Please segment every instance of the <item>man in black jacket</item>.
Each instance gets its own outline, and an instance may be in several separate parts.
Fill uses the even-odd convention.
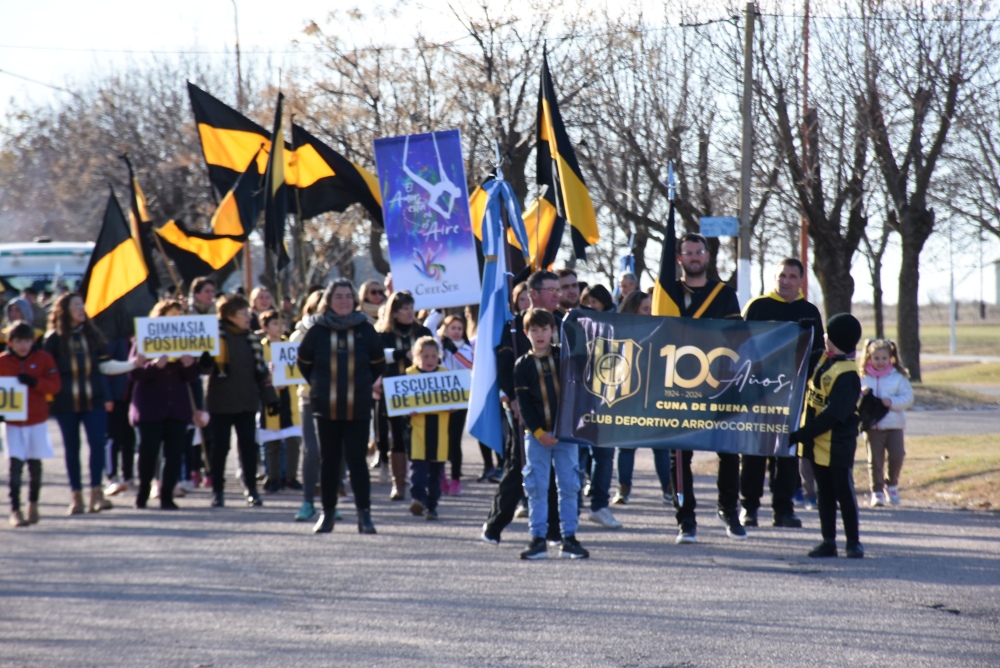
[[[793,495],[799,484],[798,457],[771,457],[743,455],[740,482],[742,511],[740,518],[744,527],[758,526],[758,511],[760,507],[766,468],[769,473],[772,498],[772,524],[776,527],[801,528],[801,521],[794,512]],[[801,291],[805,268],[797,258],[785,258],[778,263],[774,278],[774,290],[751,300],[744,309],[743,316],[746,321],[765,321],[796,322],[813,328],[813,340],[808,369],[810,377],[824,350],[824,332],[821,317],[817,307],[805,299]]]
[[[679,309],[681,317],[721,319],[739,317],[740,309],[736,292],[726,284],[708,277],[707,270],[710,258],[706,239],[698,233],[688,233],[682,237],[677,258],[682,268],[682,277],[667,286],[667,291]],[[717,516],[726,527],[727,535],[740,541],[747,538],[746,532],[739,520],[739,454],[718,453],[717,487],[718,491]],[[693,478],[691,470],[692,450],[681,450],[680,461],[682,482],[683,504],[679,504],[676,495],[674,502],[679,530],[675,543],[697,543],[695,510],[696,504],[693,491]],[[671,457],[671,477],[677,479],[678,456]]]

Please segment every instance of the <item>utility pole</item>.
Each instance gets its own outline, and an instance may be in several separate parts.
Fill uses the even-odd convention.
[[[737,273],[738,279],[738,296],[741,304],[745,304],[750,300],[751,290],[751,276],[750,247],[751,236],[750,223],[750,194],[753,156],[752,99],[752,45],[755,16],[755,7],[753,2],[746,3],[745,27],[742,114],[742,165],[739,196],[739,256]]]

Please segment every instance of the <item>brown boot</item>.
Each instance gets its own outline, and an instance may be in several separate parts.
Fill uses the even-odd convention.
[[[96,513],[105,510],[111,509],[113,506],[111,502],[104,497],[102,489],[98,487],[91,488],[90,501],[88,509],[90,513]]]
[[[74,515],[83,514],[85,510],[83,499],[82,491],[73,491],[72,494],[71,501],[67,510],[67,515]]]
[[[27,505],[27,514],[26,519],[29,524],[35,524],[39,522],[39,517],[38,504],[34,502],[29,502]]]
[[[405,492],[407,480],[407,458],[405,453],[398,453],[394,452],[390,454],[390,459],[392,482],[392,486],[390,498],[393,501],[400,501],[405,499]]]
[[[20,510],[12,511],[12,512],[9,518],[9,522],[12,527],[23,527],[28,526],[28,522],[25,519]]]

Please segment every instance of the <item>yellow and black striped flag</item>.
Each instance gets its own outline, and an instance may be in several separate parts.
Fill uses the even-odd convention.
[[[529,244],[529,265],[532,272],[541,269],[550,269],[554,263],[556,254],[559,248],[559,242],[551,243],[555,237],[561,237],[565,220],[558,216],[553,202],[548,197],[539,197],[522,212],[522,217]],[[474,189],[469,198],[472,227],[477,243],[481,243],[483,217],[484,217],[487,197],[484,187],[495,177],[491,176]],[[512,228],[507,231],[507,242],[514,248],[521,250]],[[512,257],[513,264],[517,266],[515,273],[524,268],[518,261],[521,255],[515,253]]]
[[[241,237],[200,232],[187,229],[182,222],[171,220],[155,231],[160,238],[164,252],[173,262],[184,283],[188,285],[197,277],[208,275],[220,269],[233,259],[243,246]],[[234,205],[225,203],[234,201],[227,196],[219,210]]]
[[[329,211],[343,212],[350,204],[359,203],[364,207],[376,225],[383,226],[381,199],[377,177],[366,169],[351,161],[315,137],[299,125],[292,123],[292,150],[286,177],[288,184],[297,187],[298,209],[300,217],[305,220]]]
[[[121,158],[125,161],[129,172],[130,192],[130,207],[128,215],[129,225],[131,234],[141,249],[143,260],[149,274],[147,283],[154,294],[159,292],[161,285],[153,254],[153,241],[151,236],[152,220],[147,207],[146,198],[138,182],[127,154],[123,154]]]
[[[270,152],[271,133],[264,128],[188,81],[188,91],[210,179],[220,196],[228,191],[256,157],[256,172],[258,176],[265,174],[267,154],[259,152],[262,146]]]
[[[574,251],[577,258],[584,259],[586,248],[600,240],[594,207],[575,154],[559,111],[547,60],[547,53],[543,52],[543,58],[537,115],[536,179],[539,185],[549,186],[545,196],[563,218],[569,222]],[[549,246],[556,246],[551,253],[547,247],[543,257],[551,256],[553,260],[561,242],[562,231],[557,217],[550,234]]]
[[[273,142],[267,165],[265,179],[265,201],[264,246],[266,251],[273,252],[276,256],[278,269],[284,268],[290,262],[284,242],[285,222],[288,211],[287,187],[285,181],[285,143],[283,139],[283,95],[279,91],[272,137],[280,140]]]
[[[81,285],[81,293],[84,298],[86,312],[110,339],[130,336],[134,329],[132,318],[147,315],[155,301],[155,296],[147,284],[148,272],[139,247],[130,233],[129,226],[118,202],[112,190],[109,196],[102,226]]]
[[[679,292],[679,285],[676,279],[677,253],[675,213],[674,203],[671,198],[669,208],[667,229],[663,240],[659,272],[653,291],[651,308],[652,315],[665,316],[680,316],[680,311],[679,305],[684,297]]]

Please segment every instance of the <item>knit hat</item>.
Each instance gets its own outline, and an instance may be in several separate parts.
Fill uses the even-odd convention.
[[[855,351],[857,344],[861,337],[862,331],[861,325],[855,317],[848,313],[837,313],[827,321],[827,338],[840,350],[846,354]]]

